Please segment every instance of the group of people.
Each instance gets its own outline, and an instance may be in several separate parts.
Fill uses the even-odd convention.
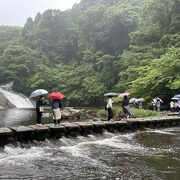
[[[162,103],[164,102],[159,98],[154,98],[152,101],[152,106],[154,111],[160,111],[161,106],[161,102]]]
[[[124,96],[122,104],[122,108],[126,119],[128,119],[130,117],[134,116],[134,115],[129,106],[129,101],[127,96]],[[112,96],[109,96],[107,100],[107,104],[106,102],[105,108],[108,112],[108,116],[107,120],[109,121],[113,121],[113,117],[112,104]]]
[[[180,99],[178,100],[171,100],[170,104],[170,108],[171,112],[179,112],[180,115]]]
[[[143,109],[142,108],[142,101],[140,100],[135,100],[134,103],[133,103],[135,108]]]
[[[58,99],[52,99],[51,103],[52,111],[53,115],[54,125],[58,125],[60,124],[61,116],[61,110],[62,106],[60,100]],[[36,112],[37,116],[36,121],[37,119],[37,125],[41,125],[42,121],[41,123],[42,119],[42,114],[44,110],[43,111],[43,106],[47,105],[47,100],[46,102],[43,95],[42,95],[38,97],[36,101]]]
[[[122,107],[124,114],[125,118],[128,119],[129,117],[133,117],[134,115],[129,106],[129,101],[127,96],[124,96],[122,103]],[[107,102],[105,108],[108,112],[108,116],[107,120],[111,121],[112,120],[113,120],[112,102],[112,97],[114,96],[109,96],[107,100]],[[162,103],[164,102],[159,98],[157,97],[152,100],[152,109],[155,111],[160,111],[161,106],[161,102]],[[133,103],[134,107],[137,108],[142,109],[142,101],[140,100],[135,100]],[[180,106],[180,103],[179,104]]]
[[[60,100],[58,99],[52,99],[51,103],[54,125],[58,125],[60,124],[61,116],[61,110],[62,106]],[[42,95],[37,98],[36,103],[37,122],[38,125],[41,125],[42,118],[43,108],[47,103],[45,100],[43,95]],[[129,117],[133,117],[134,115],[129,106],[129,101],[127,96],[125,95],[122,102],[122,107],[124,114],[125,118],[128,119]],[[109,96],[106,102],[105,108],[108,112],[108,116],[107,120],[109,121],[113,121],[113,112],[112,108],[113,106],[112,97],[114,96]],[[178,101],[172,100],[170,103],[170,108],[172,112],[178,111],[180,115],[180,100]],[[162,101],[160,98],[154,98],[152,101],[152,106],[154,111],[160,111],[160,109]],[[137,108],[142,108],[142,102],[140,101],[135,101],[133,105]]]

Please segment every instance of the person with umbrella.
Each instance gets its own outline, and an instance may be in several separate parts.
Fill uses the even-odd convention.
[[[156,99],[155,97],[152,101],[153,110],[156,111],[160,111],[161,106],[161,102],[162,104],[163,102],[158,96]]]
[[[109,121],[113,121],[113,116],[112,105],[113,101],[112,103],[112,97],[118,96],[118,94],[116,93],[110,92],[105,94],[104,93],[104,97],[108,97],[107,101],[106,99],[105,110],[109,111],[108,112],[108,116],[107,120]]]
[[[127,95],[124,95],[123,101],[122,104],[123,111],[125,115],[125,118],[129,119],[130,116],[133,116],[133,114],[129,106],[129,101],[127,97]],[[119,97],[121,97],[120,95]]]
[[[44,89],[38,89],[34,91],[30,94],[30,98],[35,98],[36,100],[36,112],[37,118],[36,116],[36,121],[38,125],[41,125],[42,114],[43,112],[43,108],[42,106],[47,104],[47,102],[45,101],[43,96],[49,92]]]
[[[113,120],[113,116],[112,105],[112,97],[114,96],[108,96],[106,108],[108,112],[108,116],[107,120],[110,121],[111,120],[112,121]]]
[[[59,92],[54,92],[48,95],[48,96],[51,100],[52,98],[52,103],[51,103],[53,114],[54,125],[56,126],[58,123],[58,125],[60,124],[61,116],[61,110],[62,106],[60,100],[64,98],[65,97],[64,94],[63,94]]]
[[[43,95],[41,95],[37,98],[36,103],[36,112],[37,116],[36,121],[37,121],[37,125],[42,125],[41,120],[42,122],[42,118],[43,108],[42,106],[47,104],[47,103],[44,99]]]

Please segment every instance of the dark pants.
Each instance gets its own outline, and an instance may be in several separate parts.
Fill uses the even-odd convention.
[[[113,112],[111,108],[108,108],[108,120],[113,119]]]
[[[60,124],[60,119],[56,120],[54,118],[54,124],[58,124],[56,123]]]
[[[42,114],[43,113],[38,110],[40,109],[36,109],[37,117],[36,121],[37,119],[37,124],[41,124]]]
[[[134,115],[129,107],[130,106],[123,106],[122,109],[123,107],[123,111],[126,119],[127,118],[130,116],[133,117],[131,116],[135,116]]]

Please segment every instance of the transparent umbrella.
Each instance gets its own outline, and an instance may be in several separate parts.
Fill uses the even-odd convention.
[[[44,89],[38,89],[36,90],[31,93],[29,98],[34,98],[48,93],[48,91]]]
[[[143,98],[138,98],[137,101],[145,102],[144,101],[146,100]]]
[[[109,97],[110,96],[115,97],[113,96],[118,96],[118,94],[116,93],[111,92],[104,94],[105,97]]]
[[[158,97],[155,99],[158,100],[162,103],[163,103],[162,99]]]
[[[136,98],[131,98],[129,101],[129,103],[133,103],[138,99]]]

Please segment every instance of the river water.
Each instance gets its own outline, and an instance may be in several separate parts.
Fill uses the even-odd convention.
[[[142,180],[180,180],[180,127],[176,128],[171,128],[140,131],[124,133],[113,133],[105,132],[102,134],[92,134],[85,137],[83,136],[79,136],[75,138],[71,137],[65,137],[55,140],[48,140],[41,142],[34,142],[27,144],[18,144],[14,145],[10,144],[0,148],[0,179],[66,179],[71,180],[98,179],[135,180],[133,179]],[[14,116],[12,111],[1,112],[1,126],[9,126],[21,124],[33,124],[33,115],[32,111],[24,110],[14,111]],[[2,118],[4,112],[4,118]]]

